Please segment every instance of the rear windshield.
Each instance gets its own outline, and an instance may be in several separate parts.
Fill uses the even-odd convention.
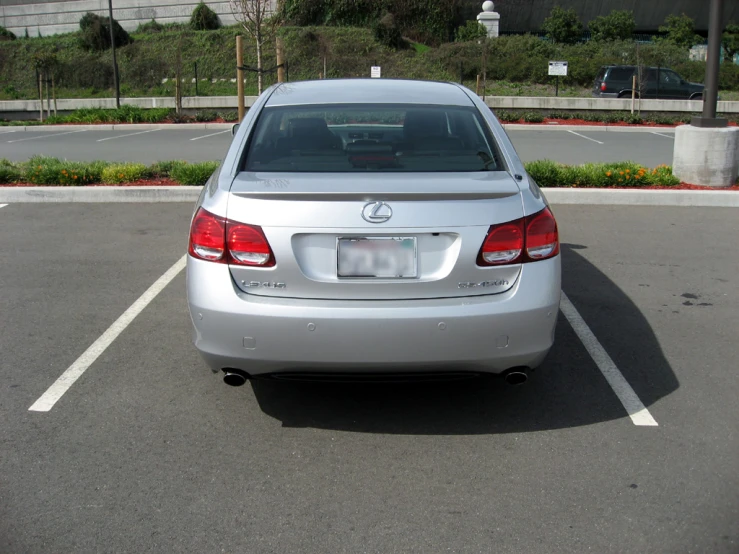
[[[608,81],[628,81],[631,79],[634,72],[634,68],[622,68],[614,67],[616,68],[611,68],[608,74]]]
[[[503,169],[498,152],[486,123],[475,107],[400,105],[383,104],[372,106],[362,105],[290,106],[265,108],[260,115],[249,145],[244,169],[249,171],[276,172],[439,172],[494,171]]]

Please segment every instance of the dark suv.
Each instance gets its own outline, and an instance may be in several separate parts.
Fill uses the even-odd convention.
[[[622,66],[605,66],[601,68],[594,82],[593,96],[605,98],[628,98],[632,97],[633,75],[637,74],[636,96],[643,98],[674,99],[688,99],[701,100],[703,95],[704,85],[688,82],[682,78],[675,72],[669,68],[651,67],[642,68],[641,80],[639,79],[636,66]]]

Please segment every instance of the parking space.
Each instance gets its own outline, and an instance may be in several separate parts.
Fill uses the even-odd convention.
[[[53,131],[26,131],[1,137],[3,156],[15,161],[22,161],[33,155],[46,155],[73,160],[88,161],[101,159],[115,161],[131,161],[149,164],[162,160],[181,159],[193,161],[221,160],[232,139],[229,129],[174,129],[168,128],[116,131],[93,130],[89,131],[63,129]],[[508,133],[522,160],[531,161],[546,158],[569,164],[632,160],[650,167],[672,163],[674,129],[656,128],[652,130],[602,131],[555,129],[509,128]]]
[[[48,412],[28,411],[52,383],[184,255],[191,205],[9,205],[0,210],[0,408],[3,454],[0,458],[0,552],[184,551],[267,552],[554,552],[737,551],[739,441],[732,430],[739,414],[739,386],[733,372],[739,316],[737,246],[709,238],[732,235],[736,213],[729,209],[555,206],[563,241],[563,289],[576,312],[658,426],[634,424],[583,332],[560,315],[554,350],[525,386],[512,388],[497,380],[395,385],[308,384],[261,381],[234,390],[209,371],[194,351],[181,271],[121,330]]]
[[[579,164],[591,162],[616,162],[630,160],[652,168],[661,164],[672,165],[674,142],[674,129],[655,128],[654,131],[606,131],[549,129],[535,130],[509,130],[508,133],[520,157],[526,162],[545,158],[569,164]]]

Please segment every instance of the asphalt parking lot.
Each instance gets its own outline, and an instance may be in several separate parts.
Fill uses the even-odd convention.
[[[542,367],[520,388],[497,381],[380,385],[256,382],[230,389],[204,365],[191,345],[184,276],[175,266],[184,254],[191,204],[11,204],[0,208],[0,441],[0,552],[530,552],[736,552],[739,548],[739,461],[737,355],[739,248],[730,238],[736,234],[736,210],[719,208],[554,206],[563,240],[563,290],[592,337],[560,316],[555,347]],[[173,278],[128,322],[48,411],[29,411],[59,377],[174,265]],[[631,418],[603,371],[599,345],[657,426]]]
[[[49,131],[14,131],[10,128],[0,128],[0,156],[16,161],[23,161],[34,155],[44,155],[73,160],[88,161],[100,159],[115,161],[130,161],[150,164],[160,160],[183,159],[190,161],[221,160],[231,140],[230,129],[180,129],[164,128],[110,131],[102,130],[78,130],[68,126]],[[672,163],[674,140],[674,129],[655,128],[647,130],[611,131],[572,130],[548,128],[509,128],[508,133],[522,161],[530,161],[547,158],[570,164],[632,160],[649,167]]]

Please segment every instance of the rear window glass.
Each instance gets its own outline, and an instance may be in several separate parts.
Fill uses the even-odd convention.
[[[634,72],[634,68],[611,68],[608,74],[608,81],[627,81],[631,79]]]
[[[606,72],[606,68],[604,67],[602,68],[601,68],[596,76],[596,80],[600,81],[603,80]]]
[[[248,147],[244,169],[250,171],[275,172],[413,172],[490,171],[503,170],[498,151],[486,123],[475,107],[402,105],[370,105],[289,106],[265,108],[260,115]]]

